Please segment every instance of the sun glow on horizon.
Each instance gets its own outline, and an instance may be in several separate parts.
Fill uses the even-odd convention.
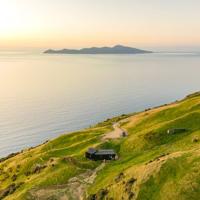
[[[104,0],[100,1],[94,0],[79,0],[64,0],[51,1],[45,0],[41,1],[37,0],[8,0],[0,2],[0,49],[9,48],[50,48],[59,48],[70,47],[76,48],[88,46],[102,46],[107,45],[122,44],[140,47],[163,46],[200,46],[200,24],[199,20],[200,16],[198,9],[200,5],[200,1],[191,0],[190,2],[186,0],[176,1],[170,0],[166,2],[159,0],[148,2],[144,0],[126,0],[117,2],[113,0],[108,1]]]

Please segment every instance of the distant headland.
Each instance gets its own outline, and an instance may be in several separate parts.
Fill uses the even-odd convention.
[[[148,51],[135,48],[119,45],[117,45],[113,47],[101,47],[83,48],[78,50],[74,49],[65,49],[57,50],[49,49],[43,52],[46,54],[140,54],[149,53],[153,53],[152,51]]]

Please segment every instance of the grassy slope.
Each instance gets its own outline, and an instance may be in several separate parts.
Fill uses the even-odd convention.
[[[154,200],[160,199],[165,200],[178,199],[182,200],[191,199],[200,199],[200,98],[200,94],[196,94],[191,96],[180,102],[144,112],[128,117],[129,121],[125,123],[122,123],[122,127],[128,130],[129,135],[127,138],[106,142],[102,142],[100,138],[105,133],[111,130],[111,125],[112,119],[97,126],[83,131],[62,136],[38,147],[24,152],[12,158],[0,163],[0,191],[6,188],[12,183],[24,182],[16,191],[4,199],[26,199],[31,197],[29,190],[33,188],[41,188],[59,184],[65,184],[70,178],[82,173],[89,169],[95,169],[100,163],[86,160],[83,156],[86,149],[91,146],[99,146],[111,148],[115,148],[119,154],[120,158],[116,161],[108,163],[98,174],[94,184],[89,187],[87,191],[89,195],[95,194],[98,199],[132,199],[145,200],[149,199]],[[167,134],[167,130],[171,128],[188,128],[187,132],[176,134]],[[34,169],[38,164],[47,166],[38,173],[33,173]],[[114,122],[127,117],[123,116],[120,118],[115,118]],[[14,174],[18,178],[14,181],[12,179]],[[194,138],[199,139],[199,141],[194,141]]]

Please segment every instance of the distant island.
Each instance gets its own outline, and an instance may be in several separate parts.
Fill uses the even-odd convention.
[[[140,54],[149,53],[153,53],[152,51],[148,51],[135,48],[119,45],[117,45],[113,47],[101,47],[83,48],[78,50],[74,49],[65,49],[57,50],[49,49],[44,52],[46,54]]]

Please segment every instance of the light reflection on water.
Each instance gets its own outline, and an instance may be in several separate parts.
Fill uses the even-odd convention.
[[[146,108],[170,102],[183,97],[187,94],[199,90],[200,86],[200,54],[159,54],[137,55],[57,55],[1,53],[0,60],[0,157],[12,152],[18,151],[24,148],[38,144],[48,139],[55,137],[64,132],[68,132],[80,129],[116,115],[142,110]]]

